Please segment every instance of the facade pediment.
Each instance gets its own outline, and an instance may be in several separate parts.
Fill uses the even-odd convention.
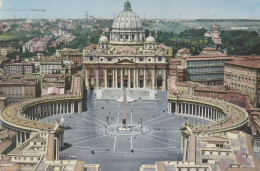
[[[132,64],[136,63],[132,61],[127,59],[124,59],[116,63],[119,64]]]

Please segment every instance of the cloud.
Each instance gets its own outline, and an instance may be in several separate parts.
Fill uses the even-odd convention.
[[[2,5],[3,0],[0,0],[0,7],[1,9]]]

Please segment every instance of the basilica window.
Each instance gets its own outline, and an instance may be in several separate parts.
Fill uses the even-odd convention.
[[[90,61],[93,61],[93,57],[90,57]]]
[[[162,59],[161,57],[158,57],[158,60],[159,62],[163,60]]]

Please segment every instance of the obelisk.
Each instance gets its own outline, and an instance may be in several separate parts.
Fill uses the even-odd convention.
[[[126,99],[125,88],[124,90],[123,98],[123,102],[124,110],[123,108],[124,112],[124,116],[122,121],[123,123],[123,124],[122,128],[126,128]]]

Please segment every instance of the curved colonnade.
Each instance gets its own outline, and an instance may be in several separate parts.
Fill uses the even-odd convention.
[[[206,119],[213,122],[206,125],[185,125],[190,127],[189,134],[197,133],[195,134],[204,133],[211,133],[224,132],[232,130],[239,129],[245,126],[248,122],[249,116],[246,110],[238,106],[225,101],[210,98],[195,96],[187,96],[184,95],[180,96],[169,96],[169,100],[168,109],[169,113],[173,113],[181,115],[186,115]]]
[[[63,95],[51,95],[45,96],[38,98],[27,100],[6,106],[1,112],[0,119],[4,128],[12,130],[16,132],[16,144],[17,146],[25,141],[38,132],[46,132],[53,133],[59,141],[59,147],[61,148],[63,145],[63,138],[64,128],[58,124],[52,124],[36,121],[42,118],[58,114],[74,113],[81,112],[82,110],[83,86],[83,81],[80,76],[76,76],[72,78],[72,83],[70,93]]]

